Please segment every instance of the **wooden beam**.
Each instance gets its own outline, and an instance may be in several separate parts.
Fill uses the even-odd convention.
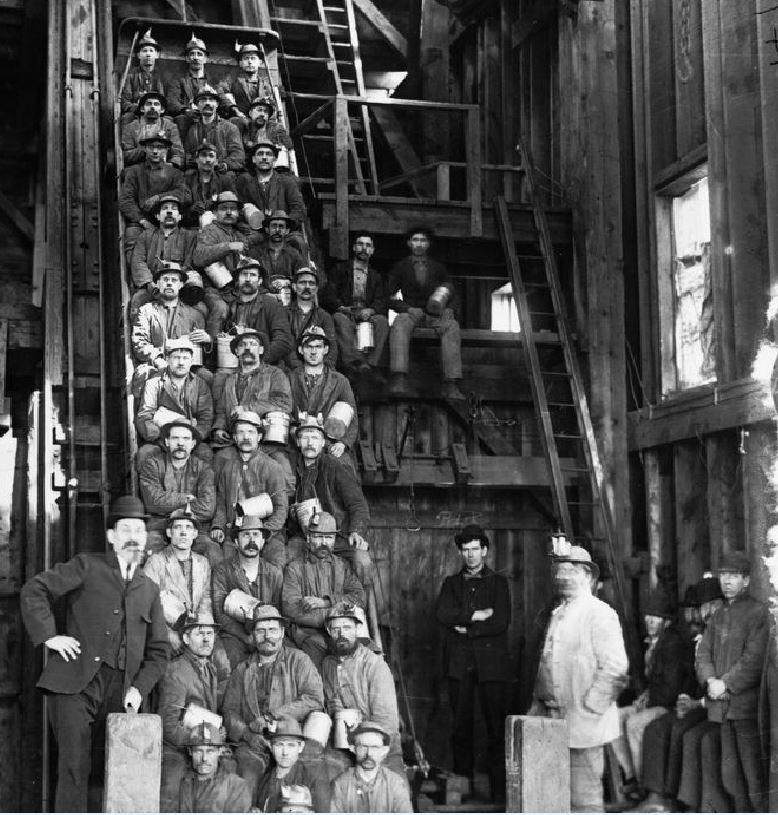
[[[24,214],[20,212],[14,204],[0,191],[0,210],[11,222],[17,229],[22,236],[32,243],[34,241],[35,233],[34,226]]]
[[[473,237],[480,237],[483,233],[483,227],[482,208],[483,204],[481,166],[482,157],[480,111],[472,110],[467,113],[467,134],[466,143],[468,187],[468,195],[471,209],[469,234]]]
[[[404,57],[407,57],[408,49],[408,43],[406,39],[387,18],[375,5],[371,0],[353,0],[353,4],[377,30],[395,50]]]
[[[421,166],[421,161],[414,147],[408,138],[394,111],[390,108],[380,107],[373,107],[372,111],[374,119],[380,127],[394,157],[400,166],[404,176],[411,178],[410,174],[418,171]],[[417,179],[414,175],[411,185],[415,195],[425,195],[433,198],[433,186],[429,179]],[[386,184],[381,184],[380,189],[384,188]]]
[[[669,403],[633,412],[628,415],[629,431],[629,447],[631,451],[641,450],[722,431],[731,428],[749,425],[775,418],[775,412],[768,384],[746,380],[728,384],[720,388],[712,386],[701,389],[695,399]]]
[[[550,23],[558,15],[558,7],[556,2],[549,2],[549,0],[534,0],[513,25],[511,35],[513,48],[517,48],[536,31]]]
[[[332,100],[324,103],[306,117],[294,128],[290,134],[291,138],[298,138],[313,130],[326,114],[332,105]]]
[[[343,260],[348,259],[349,205],[348,170],[350,153],[348,143],[348,134],[350,130],[350,125],[348,117],[348,102],[344,96],[338,95],[335,101],[335,178],[336,182],[335,205],[335,222],[330,239],[330,252],[333,257]]]
[[[8,320],[0,320],[0,411],[3,411],[4,405],[6,377],[6,363],[8,340]]]

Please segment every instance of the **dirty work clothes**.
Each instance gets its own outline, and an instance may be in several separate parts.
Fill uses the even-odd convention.
[[[255,799],[255,804],[261,812],[281,812],[281,786],[304,786],[310,789],[314,812],[326,813],[330,811],[330,784],[322,770],[298,759],[283,778],[278,779],[275,766],[270,768],[260,782]]]
[[[353,415],[343,437],[339,439],[349,450],[353,449],[358,436],[358,418],[356,401],[350,384],[346,377],[336,371],[329,364],[325,364],[323,372],[314,379],[305,373],[304,367],[299,367],[290,373],[289,378],[291,391],[293,416],[303,412],[314,415],[321,414],[326,419],[336,402],[345,402],[353,408]]]
[[[404,777],[384,766],[379,766],[375,779],[369,785],[358,778],[356,768],[348,769],[332,782],[331,812],[336,813],[360,812],[381,813],[395,812],[400,813],[412,813],[413,809],[410,799],[408,784]]]
[[[239,369],[222,377],[214,377],[213,394],[215,408],[214,429],[229,430],[232,414],[239,407],[256,413],[261,417],[270,412],[290,413],[292,409],[292,399],[289,381],[285,373],[273,365],[260,364],[259,368],[245,375]]]
[[[414,328],[433,328],[441,340],[441,363],[445,380],[457,380],[462,378],[461,357],[461,336],[460,327],[451,310],[446,308],[440,317],[430,315],[418,309],[400,314],[396,317],[389,332],[390,354],[390,368],[393,373],[409,373],[409,347]]]
[[[227,813],[251,811],[252,793],[250,786],[238,776],[220,767],[214,777],[204,778],[200,777],[192,770],[188,771],[181,782],[177,811],[182,813],[213,812]]]
[[[137,113],[137,104],[141,96],[150,92],[156,92],[164,96],[165,90],[160,74],[155,71],[147,72],[139,66],[129,69],[120,99],[122,118],[122,123],[131,122]]]
[[[363,353],[357,349],[357,323],[351,315],[338,312],[333,315],[333,319],[341,361],[344,367],[363,361],[373,367],[379,366],[389,333],[389,326],[386,316],[375,314],[368,318],[368,322],[373,326],[373,349],[368,353]]]
[[[180,132],[173,119],[167,116],[163,116],[150,122],[143,118],[136,119],[124,125],[121,132],[121,146],[123,153],[125,167],[144,162],[146,154],[145,148],[139,141],[150,136],[155,136],[162,132],[173,143],[168,151],[168,159],[181,170],[185,161]]]
[[[196,150],[205,141],[212,144],[217,148],[217,162],[225,164],[228,171],[239,172],[243,170],[245,162],[245,154],[240,134],[235,126],[228,121],[215,117],[213,121],[207,124],[200,118],[196,119],[187,130],[183,140],[183,148],[186,154],[186,165],[188,169],[196,168]]]
[[[699,707],[692,710],[682,718],[678,718],[674,710],[650,723],[645,730],[643,736],[642,785],[646,790],[671,798],[677,798],[681,771],[683,738],[683,734],[707,718],[706,709]]]

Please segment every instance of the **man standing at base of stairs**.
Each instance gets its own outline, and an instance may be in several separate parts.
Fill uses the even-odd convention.
[[[396,396],[411,396],[408,384],[409,360],[409,347],[414,329],[418,327],[432,328],[440,338],[444,382],[442,392],[443,398],[461,400],[465,398],[458,387],[462,377],[460,326],[455,317],[456,297],[454,286],[445,267],[427,255],[433,239],[430,228],[419,226],[408,232],[407,245],[410,251],[409,256],[399,261],[390,271],[387,291],[390,295],[389,307],[399,313],[390,328],[390,369],[393,376],[389,392]]]
[[[461,570],[444,580],[436,605],[437,620],[445,629],[443,665],[448,679],[449,697],[453,717],[452,740],[455,773],[472,779],[474,775],[475,747],[474,723],[475,699],[477,694],[486,725],[492,798],[501,801],[505,796],[504,723],[506,712],[506,682],[508,678],[508,657],[507,632],[511,618],[510,592],[506,578],[486,565],[490,542],[484,530],[474,523],[464,527],[454,538],[463,563]]]

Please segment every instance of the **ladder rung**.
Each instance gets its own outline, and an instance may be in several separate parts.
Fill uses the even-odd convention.
[[[518,254],[516,259],[523,260],[539,260],[541,261],[545,259],[543,255]]]
[[[585,437],[582,435],[578,435],[562,433],[556,433],[558,434],[553,434],[554,438],[558,439],[562,439],[570,441],[577,440],[583,440]]]
[[[561,469],[564,472],[575,472],[586,473],[590,472],[589,468],[585,467],[581,468],[582,467],[568,467],[562,466]]]
[[[548,406],[559,407],[570,408],[574,408],[577,406],[573,403],[555,402],[548,401],[547,404]]]
[[[348,30],[349,26],[345,24],[334,23],[326,22],[327,28],[331,29],[342,30]]]
[[[542,375],[563,377],[572,378],[572,374],[566,371],[561,372],[555,371],[542,371],[541,369],[540,374]]]
[[[530,316],[539,317],[558,317],[558,314],[556,312],[530,311]]]
[[[325,12],[328,11],[340,13],[346,13],[346,9],[341,7],[331,6],[324,6],[323,9]]]

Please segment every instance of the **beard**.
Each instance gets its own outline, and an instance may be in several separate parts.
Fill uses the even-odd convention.
[[[355,652],[358,646],[358,641],[351,642],[345,639],[341,638],[333,642],[333,649],[338,656],[349,656]]]
[[[371,756],[366,756],[357,762],[362,769],[371,770],[377,767],[377,763]]]

